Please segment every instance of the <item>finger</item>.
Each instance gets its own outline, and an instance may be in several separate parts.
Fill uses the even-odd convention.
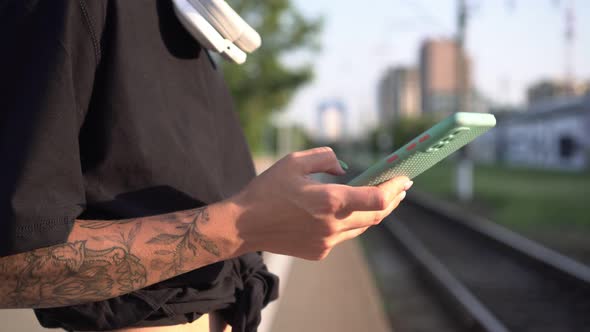
[[[355,211],[378,211],[386,208],[395,196],[389,191],[384,190],[378,187],[373,187],[369,186],[359,187],[341,186],[345,189],[342,190],[343,194],[343,208],[347,213],[351,213]]]
[[[389,216],[399,205],[405,198],[406,196],[406,191],[402,191],[390,204],[387,209],[382,212],[382,216],[380,221],[379,222],[379,223]]]
[[[334,175],[342,175],[346,173],[342,168],[333,150],[328,147],[322,147],[293,153],[291,157],[298,167],[302,175],[306,175],[316,173],[328,173]]]
[[[398,207],[400,203],[406,196],[406,192],[402,191],[399,195],[396,196],[384,210],[378,211],[360,211],[354,212],[348,217],[339,221],[341,224],[341,229],[344,231],[349,231],[355,229],[360,229],[365,227],[372,226],[378,224],[385,218],[389,215]]]
[[[404,176],[400,176],[391,179],[377,186],[379,188],[388,192],[392,193],[394,198],[398,195],[403,191],[409,190],[413,183],[408,177]]]
[[[355,238],[365,232],[369,227],[362,227],[364,228],[360,228],[340,233],[337,238],[334,242],[334,246],[342,242]]]
[[[396,177],[383,183],[376,187],[364,186],[366,187],[356,187],[344,186],[345,188],[344,206],[345,212],[350,213],[356,211],[376,211],[386,209],[397,196],[402,192],[409,189],[414,183],[404,176]]]

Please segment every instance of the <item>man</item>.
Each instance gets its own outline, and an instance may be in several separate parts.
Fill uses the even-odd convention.
[[[111,330],[140,331],[157,325],[161,331],[176,331],[209,318],[229,323],[234,331],[254,331],[259,322],[261,308],[277,296],[277,279],[267,271],[257,251],[267,251],[311,259],[323,259],[337,243],[355,237],[387,216],[398,204],[411,184],[407,178],[398,178],[373,189],[316,183],[306,176],[314,172],[343,173],[334,154],[328,147],[293,153],[255,179],[251,158],[233,111],[231,100],[218,69],[207,54],[178,23],[169,1],[113,0],[4,0],[0,2],[1,78],[0,148],[2,176],[0,186],[0,308],[34,308],[41,325],[79,331]]]

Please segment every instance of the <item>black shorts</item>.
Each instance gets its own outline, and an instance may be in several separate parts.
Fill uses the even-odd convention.
[[[260,322],[260,312],[265,305],[278,297],[278,278],[267,270],[260,255],[256,253],[250,253],[234,259],[217,263],[201,268],[137,291],[118,297],[102,301],[60,308],[36,309],[35,312],[41,325],[47,328],[62,328],[68,331],[105,331],[129,327],[163,326],[183,324],[193,322],[205,313],[218,312],[225,321],[232,326],[232,331],[254,331]]]

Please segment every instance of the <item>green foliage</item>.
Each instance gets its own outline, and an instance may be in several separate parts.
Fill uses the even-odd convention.
[[[292,97],[296,90],[312,79],[313,73],[311,63],[304,63],[296,67],[288,66],[283,63],[282,58],[295,52],[308,51],[314,52],[318,49],[317,39],[321,26],[321,19],[307,19],[295,8],[290,0],[271,0],[259,1],[229,0],[230,5],[251,25],[259,32],[263,40],[262,47],[249,56],[245,64],[241,66],[224,62],[223,69],[225,78],[235,99],[236,105],[241,123],[250,146],[254,152],[260,152],[263,146],[264,128],[268,125],[270,113],[284,107]]]
[[[407,143],[434,125],[436,122],[433,118],[422,116],[424,117],[412,118],[401,118],[394,122],[392,127],[394,147],[395,149],[399,148]]]
[[[266,143],[263,147],[265,151],[275,155],[286,152],[287,151],[279,151],[280,147],[278,145],[279,135],[280,135],[279,131],[282,130],[287,131],[290,136],[291,142],[291,147],[292,151],[305,150],[317,146],[313,143],[311,138],[303,127],[296,125],[286,128],[280,128],[270,125],[264,129],[264,140]]]
[[[426,116],[420,117],[412,117],[398,118],[393,123],[378,128],[371,132],[371,142],[372,150],[377,153],[381,153],[390,152],[399,148],[430,128],[437,122],[437,118]]]
[[[590,223],[588,216],[587,199],[590,194],[590,172],[576,173],[529,169],[510,168],[498,166],[491,166],[477,165],[474,170],[474,183],[475,205],[479,207],[483,206],[493,220],[513,228],[533,228],[544,226],[576,225],[589,229]],[[438,196],[450,199],[454,197],[453,183],[455,167],[454,163],[446,160],[416,178],[416,188],[430,192]]]

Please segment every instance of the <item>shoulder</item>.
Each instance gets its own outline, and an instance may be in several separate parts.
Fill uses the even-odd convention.
[[[39,43],[57,41],[69,52],[75,52],[77,47],[91,47],[98,62],[101,53],[99,40],[104,29],[108,0],[0,0],[0,35],[6,39],[17,38],[22,42]]]

